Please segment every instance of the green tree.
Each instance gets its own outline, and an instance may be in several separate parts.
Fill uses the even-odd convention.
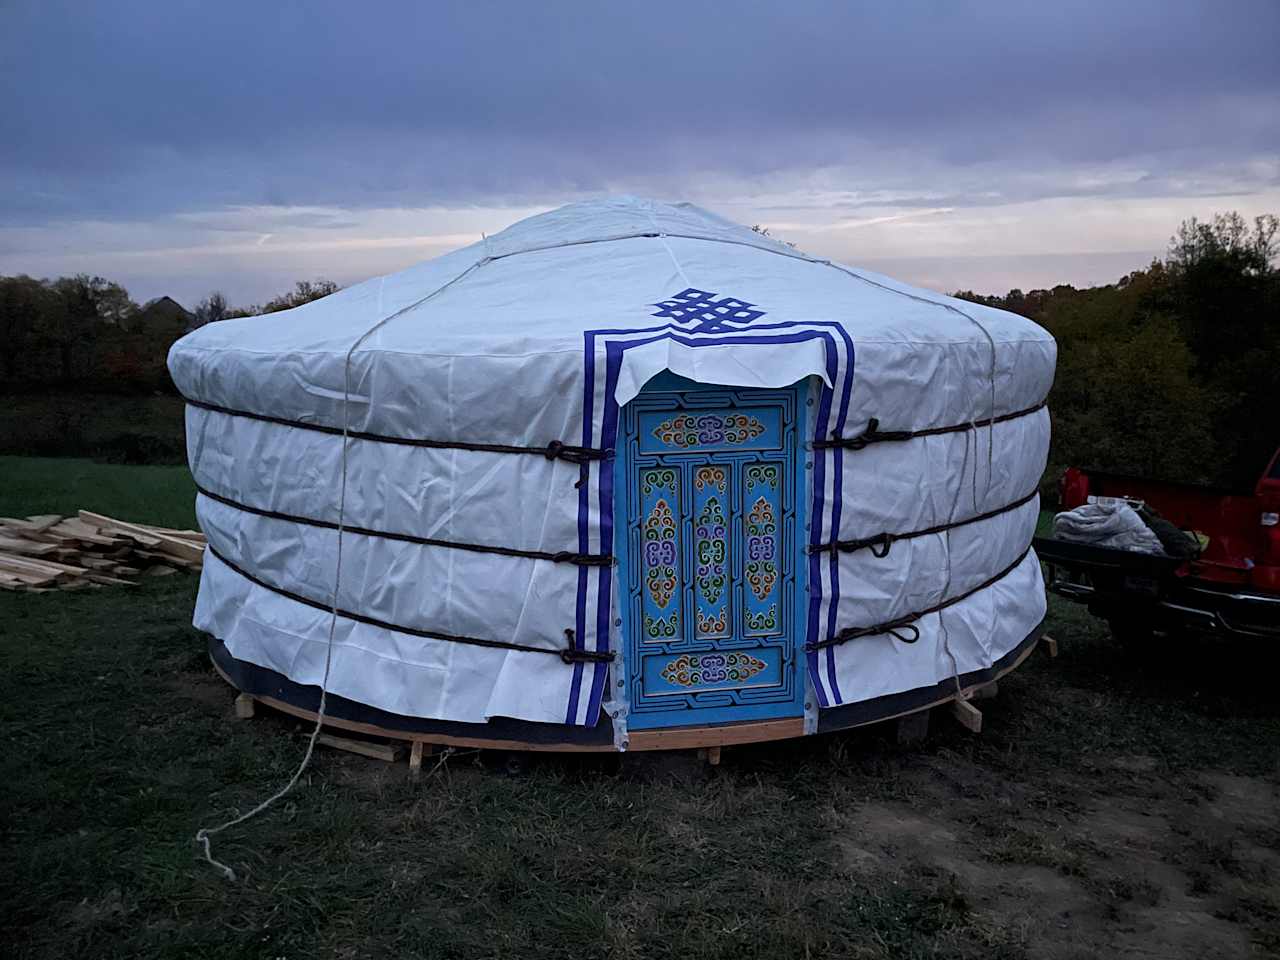
[[[54,308],[55,297],[46,283],[25,275],[0,278],[0,362],[3,366],[6,385],[14,385],[20,377],[20,368],[24,363],[30,366],[37,333],[46,321],[46,317]]]
[[[1280,394],[1280,278],[1274,266],[1278,218],[1264,215],[1249,223],[1237,214],[1222,214],[1205,223],[1192,219],[1180,225],[1166,257],[1109,285],[1080,290],[1067,286],[991,297],[964,291],[956,296],[1021,313],[1045,326],[1058,340],[1058,371],[1050,399],[1055,433],[1046,481],[1055,480],[1065,466],[1078,465],[1193,482],[1251,485],[1280,441],[1272,411]]]
[[[195,307],[192,324],[193,329],[228,318],[232,314],[225,296],[220,291],[215,291],[210,294]]]
[[[122,286],[101,277],[81,275],[56,279],[50,286],[56,298],[49,311],[41,315],[37,335],[56,351],[61,382],[65,384],[75,380],[78,356],[82,360],[90,358],[106,324],[125,330],[129,319],[138,309]]]
[[[264,314],[290,309],[322,298],[337,292],[341,289],[335,282],[321,278],[314,281],[298,281],[293,290],[270,300],[260,308],[259,313]]]
[[[1195,356],[1197,374],[1209,393],[1214,412],[1215,430],[1221,440],[1222,480],[1239,486],[1254,480],[1280,440],[1273,418],[1268,415],[1280,397],[1280,274],[1275,267],[1279,221],[1273,214],[1257,217],[1249,224],[1238,213],[1218,214],[1207,224],[1193,218],[1183,223],[1172,239],[1166,265],[1170,279],[1166,300]]]

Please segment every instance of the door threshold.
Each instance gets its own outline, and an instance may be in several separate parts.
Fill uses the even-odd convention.
[[[632,731],[628,732],[628,751],[692,749],[700,747],[737,745],[799,737],[804,736],[804,717],[779,719]]]

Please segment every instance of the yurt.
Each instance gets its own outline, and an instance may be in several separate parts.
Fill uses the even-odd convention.
[[[1046,606],[1039,564],[1030,547],[1051,426],[1045,403],[1055,369],[1055,341],[1032,321],[808,255],[695,206],[621,197],[570,205],[520,222],[471,246],[279,314],[211,323],[175,343],[168,361],[185,401],[188,452],[208,547],[194,616],[221,676],[249,696],[301,715],[315,714],[325,690],[325,724],[430,743],[605,751],[722,745],[812,735],[911,713],[961,696],[1016,666],[1037,641]]]

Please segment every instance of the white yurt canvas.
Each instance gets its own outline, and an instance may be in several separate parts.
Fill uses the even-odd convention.
[[[195,615],[221,670],[240,687],[307,706],[325,677],[336,710],[394,728],[633,747],[646,731],[764,724],[775,736],[817,731],[902,713],[1009,668],[1034,643],[1046,606],[1032,540],[1050,431],[1045,399],[1054,378],[1055,341],[1030,320],[818,259],[690,205],[621,198],[575,204],[522,221],[478,244],[279,314],[211,323],[174,344],[168,366],[187,403],[187,442],[200,522],[209,542]]]

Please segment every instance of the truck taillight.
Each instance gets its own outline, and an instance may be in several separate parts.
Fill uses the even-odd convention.
[[[1263,512],[1260,517],[1261,526],[1275,526],[1280,524],[1280,513],[1272,512]]]

